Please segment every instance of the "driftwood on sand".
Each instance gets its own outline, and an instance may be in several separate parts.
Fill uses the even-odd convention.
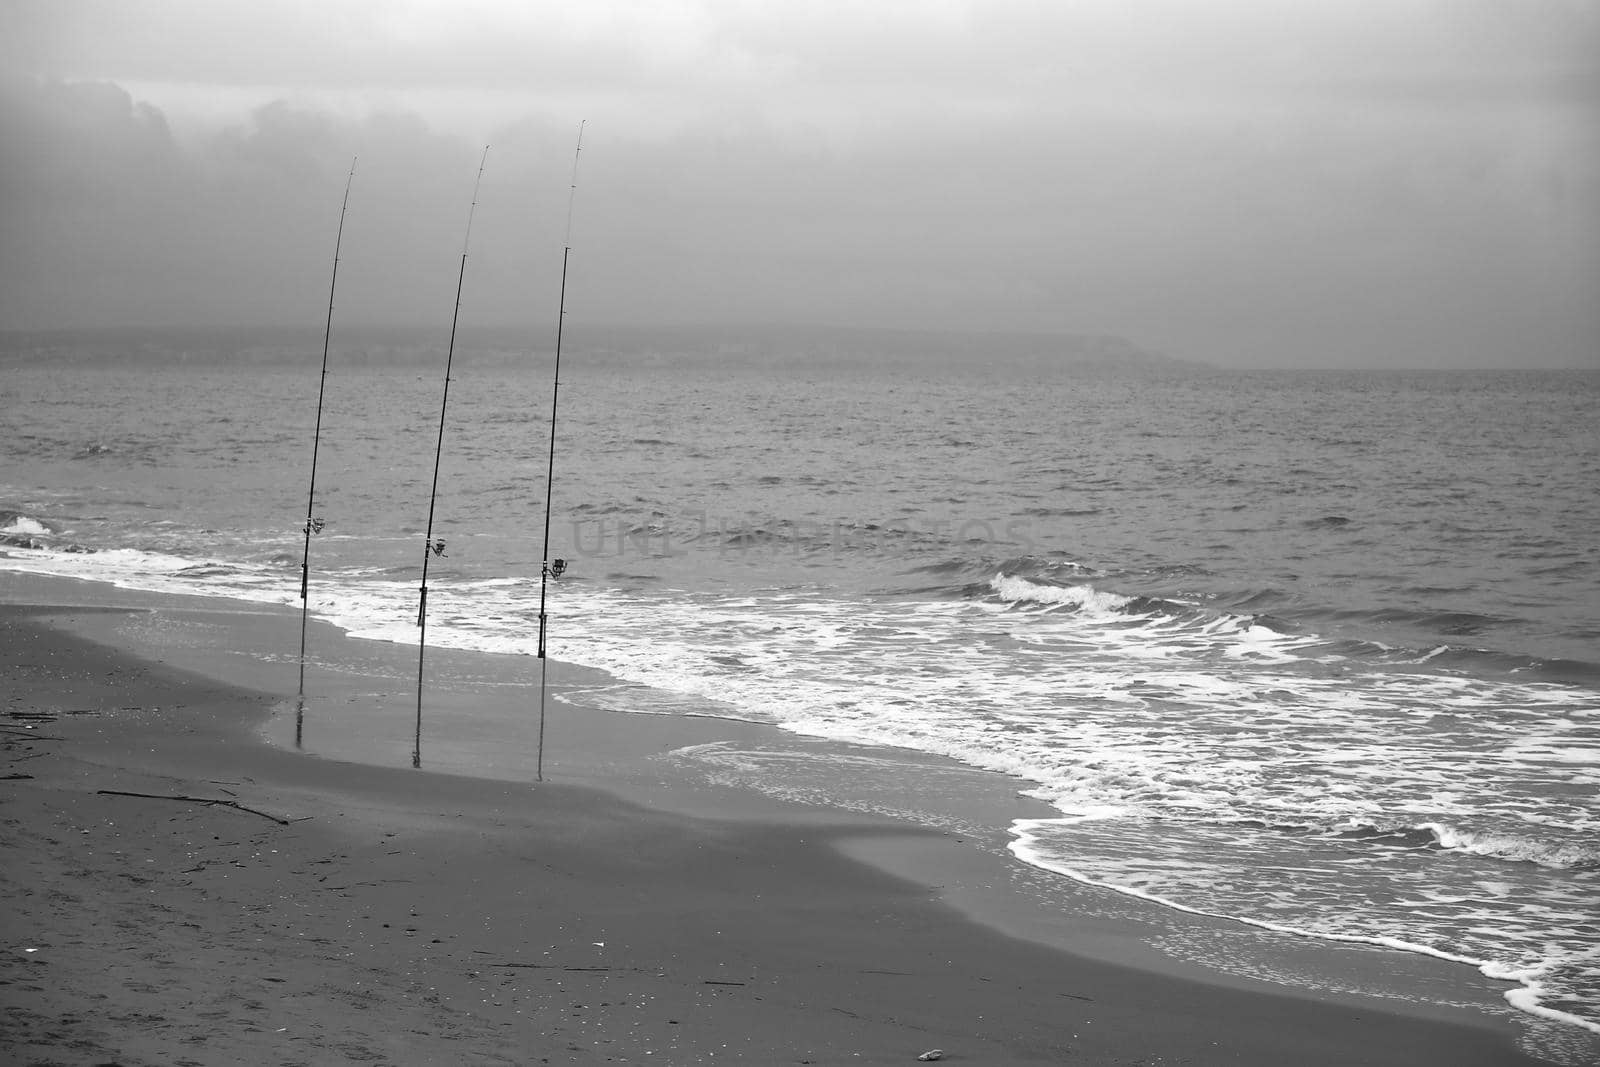
[[[212,798],[186,795],[158,794],[101,789],[97,790],[98,794],[169,800],[230,807],[263,817],[281,825],[290,825],[291,820],[281,818],[266,812],[243,805],[234,800],[219,798]]]

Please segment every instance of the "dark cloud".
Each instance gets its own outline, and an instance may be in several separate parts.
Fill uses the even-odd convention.
[[[378,116],[353,124],[275,103],[256,110],[244,124],[180,144],[157,109],[136,103],[118,86],[13,80],[4,84],[0,137],[17,149],[2,186],[6,248],[0,297],[0,322],[11,328],[136,324],[296,322],[325,297],[326,263],[331,257],[341,192],[355,152],[366,151],[376,178],[352,198],[349,255],[383,279],[372,284],[353,276],[348,292],[354,308],[383,319],[417,301],[429,258],[449,271],[453,255],[443,216],[457,202],[463,223],[471,188],[472,160],[459,142],[432,134],[415,118]]]
[[[1600,360],[1600,135],[1595,5],[1505,0],[1313,4],[896,3],[577,5],[282,3],[271,14],[215,1],[21,3],[7,7],[13,68],[37,73],[4,82],[0,121],[12,160],[0,175],[5,243],[0,326],[316,321],[350,158],[359,156],[340,280],[341,316],[374,323],[446,323],[481,141],[492,142],[474,236],[464,315],[497,325],[552,317],[577,120],[592,118],[574,228],[574,309],[603,322],[783,321],[1120,333],[1183,356],[1242,362],[1593,363]]]

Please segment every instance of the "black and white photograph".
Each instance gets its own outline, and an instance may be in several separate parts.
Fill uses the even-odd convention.
[[[1589,1067],[1600,1062],[1600,1],[1545,0],[0,0],[0,1062],[29,1067],[312,1065],[1084,1064],[1099,1067]]]

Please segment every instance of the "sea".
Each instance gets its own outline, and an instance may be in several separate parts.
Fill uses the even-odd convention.
[[[914,750],[1007,776],[1051,813],[1008,826],[1013,855],[1039,871],[1176,908],[1320,940],[1375,944],[1455,961],[1507,982],[1516,1009],[1600,1033],[1600,371],[1227,370],[1146,356],[1115,338],[882,335],[732,337],[683,329],[662,338],[572,331],[562,361],[551,485],[552,337],[462,335],[445,395],[446,336],[421,333],[336,341],[323,376],[320,334],[8,336],[0,362],[0,569],[88,579],[133,588],[298,606],[301,559],[309,550],[312,614],[370,640],[415,643],[419,576],[428,557],[430,644],[527,657],[536,650],[548,487],[550,552],[567,570],[550,588],[550,656],[605,671],[619,683],[588,695],[616,712],[727,715],[811,737]]]

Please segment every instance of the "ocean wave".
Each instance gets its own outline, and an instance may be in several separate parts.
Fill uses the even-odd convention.
[[[1339,839],[1397,848],[1442,851],[1459,851],[1500,860],[1530,863],[1555,870],[1581,870],[1600,869],[1600,847],[1576,842],[1554,842],[1513,834],[1468,830],[1436,822],[1386,826],[1370,823],[1353,823],[1334,829],[1334,836]]]
[[[1156,595],[1125,594],[1104,590],[1085,582],[1074,583],[1048,577],[1027,577],[1004,568],[987,580],[987,591],[1004,603],[1023,606],[1040,605],[1049,608],[1066,607],[1083,613],[1184,621],[1212,627],[1247,629],[1257,626],[1278,633],[1293,633],[1295,628],[1287,621],[1265,614],[1216,613],[1184,601]]]
[[[1571,843],[1554,843],[1513,835],[1463,830],[1443,824],[1430,823],[1423,826],[1433,837],[1439,849],[1458,850],[1487,857],[1518,862],[1526,862],[1553,869],[1576,870],[1600,870],[1600,846]]]
[[[61,527],[54,523],[14,510],[0,508],[0,546],[42,552],[56,552],[78,555],[93,553],[95,549],[76,543],[57,540],[61,532]]]
[[[41,536],[58,532],[46,522],[21,512],[7,509],[0,509],[0,533],[29,536]]]
[[[1084,621],[1117,627],[1129,635],[1138,635],[1144,648],[1158,656],[1164,650],[1203,648],[1226,657],[1280,662],[1325,653],[1325,642],[1317,634],[1305,633],[1288,620],[1264,613],[1246,614],[1216,611],[1194,602],[1156,595],[1130,595],[1102,589],[1092,583],[1023,578],[1003,571],[991,577],[982,592],[1010,608],[1047,613],[1065,611]]]
[[[1038,605],[1047,608],[1067,608],[1084,613],[1104,615],[1118,614],[1135,603],[1135,598],[1099,590],[1089,584],[1067,585],[1041,582],[1000,572],[993,577],[989,584],[993,592],[1002,602],[1018,605]]]
[[[994,596],[992,581],[997,573],[1020,579],[1033,579],[1048,583],[1059,583],[1064,578],[1079,578],[1099,574],[1091,566],[1064,556],[1028,556],[1003,558],[980,556],[948,558],[907,568],[899,572],[902,577],[918,579],[925,576],[940,580],[930,584],[900,584],[885,592],[898,596],[929,597],[962,601]]]
[[[249,601],[288,602],[289,592],[275,568],[259,567],[216,559],[200,559],[135,548],[90,548],[73,544],[40,544],[34,552],[9,557],[6,561],[8,567],[35,573],[105,582],[115,587],[189,595],[222,596]]]

